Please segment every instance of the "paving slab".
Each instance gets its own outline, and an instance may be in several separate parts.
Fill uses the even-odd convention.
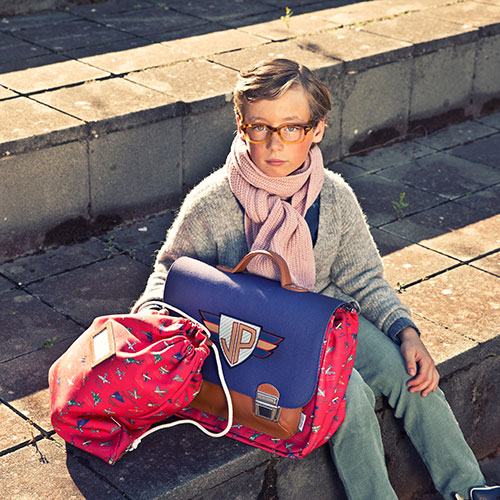
[[[28,147],[33,149],[40,147],[48,142],[66,142],[81,137],[84,132],[82,121],[25,97],[21,97],[0,102],[0,114],[3,118],[0,122],[0,135],[2,143],[0,145],[0,157],[22,151]]]
[[[88,82],[79,86],[60,89],[39,94],[35,97],[37,101],[57,109],[76,117],[83,121],[93,123],[96,130],[102,127],[109,130],[132,127],[145,121],[150,122],[155,116],[167,118],[176,112],[174,108],[169,111],[165,108],[175,102],[174,98],[136,84],[121,78],[116,78],[104,81]],[[100,122],[98,128],[96,122]]]
[[[153,498],[160,498],[181,500],[198,496],[202,497],[206,491],[219,485],[238,475],[254,468],[271,459],[267,452],[249,446],[226,437],[214,439],[203,434],[200,430],[188,425],[183,425],[172,429],[165,429],[152,436],[145,439],[135,451],[124,456],[118,463],[111,467],[101,460],[69,445],[75,459],[84,460],[92,470],[101,475],[131,498],[138,500],[149,500]],[[138,467],[141,471],[139,482],[137,473]],[[70,470],[72,458],[67,463]]]
[[[443,153],[436,154],[417,159],[405,164],[389,168],[375,174],[382,177],[407,184],[432,193],[451,199],[456,198],[500,182],[500,174],[499,170]]]
[[[397,202],[400,198],[401,193],[405,193],[405,201],[409,206],[403,210],[408,215],[423,210],[427,209],[442,202],[442,198],[430,193],[411,187],[400,182],[393,181],[374,175],[368,175],[351,180],[350,184],[354,191],[364,212],[366,213],[369,224],[373,226],[379,226],[397,220],[398,216],[398,212],[393,208],[393,201]],[[373,193],[377,194],[376,198]]]
[[[342,28],[332,31],[324,32],[320,34],[303,36],[296,39],[298,45],[310,51],[317,51],[328,57],[344,61],[346,71],[355,71],[364,70],[370,67],[385,64],[410,57],[412,53],[412,45],[406,42],[351,28]]]
[[[448,328],[476,342],[484,342],[498,336],[498,311],[500,307],[500,302],[498,294],[498,278],[490,274],[466,265],[464,265],[417,284],[409,288],[400,296],[401,300],[420,315],[438,324]]]
[[[256,63],[261,60],[276,57],[284,57],[293,59],[302,64],[306,64],[311,70],[315,70],[333,65],[335,61],[317,52],[307,50],[298,46],[294,41],[284,41],[245,49],[230,53],[221,54],[210,57],[210,59],[218,63],[239,71]],[[338,68],[340,72],[341,66],[339,61]]]
[[[1,276],[0,277],[0,293],[3,293],[14,288],[15,286],[12,282],[5,278]]]
[[[29,284],[42,278],[62,273],[108,257],[115,251],[111,245],[107,245],[105,241],[102,241],[96,238],[93,238],[88,241],[71,245],[50,249],[40,254],[27,256],[19,258],[13,261],[0,264],[0,273],[21,285]]]
[[[53,308],[66,314],[84,326],[89,326],[95,317],[103,315],[127,313],[134,302],[143,291],[150,272],[149,268],[143,264],[124,255],[121,255],[66,273],[44,279],[28,286],[30,292],[38,296],[44,301],[50,304]]]
[[[367,175],[367,171],[360,167],[351,164],[344,161],[336,161],[338,162],[329,163],[326,168],[340,174],[344,179],[349,181],[351,179],[365,175]]]
[[[467,261],[486,254],[498,248],[500,244],[500,216],[485,218],[483,214],[453,202],[449,202],[426,211],[383,226],[385,230],[426,247],[462,261]]]
[[[254,46],[261,45],[267,41],[259,36],[239,30],[233,29],[227,29],[223,31],[217,31],[197,36],[192,36],[169,41],[164,44],[183,54],[186,59],[188,59],[241,49]]]
[[[438,272],[443,271],[457,265],[457,261],[441,254],[415,244],[413,244],[391,253],[385,254],[383,258],[385,276],[387,280],[394,288],[424,279]]]
[[[82,329],[78,325],[31,295],[21,290],[12,290],[0,294],[0,315],[2,327],[2,343],[3,347],[0,356],[0,366],[4,366],[3,362],[33,351],[42,352],[47,339],[52,340],[56,336],[56,342],[73,336]],[[22,334],[28,332],[30,334]]]
[[[483,116],[477,118],[476,121],[494,129],[500,130],[500,113],[496,113],[492,114]]]
[[[240,20],[241,26],[240,30],[259,36],[268,40],[277,41],[281,41],[300,36],[326,30],[333,29],[339,26],[338,24],[328,21],[324,19],[314,12],[305,14],[293,15],[287,20],[281,18],[283,15],[281,11],[274,20],[263,22],[253,22],[249,25],[248,20]]]
[[[18,94],[10,90],[0,86],[0,100],[16,97],[20,94]]]
[[[391,167],[407,163],[412,160],[423,157],[427,155],[434,154],[435,150],[421,144],[415,141],[410,140],[408,141],[400,142],[373,150],[363,154],[358,154],[349,156],[344,159],[346,163],[355,165],[369,172],[373,172],[385,169]]]
[[[58,337],[53,345],[48,343],[46,348],[20,356],[12,360],[0,363],[0,372],[1,376],[0,387],[0,398],[21,414],[32,420],[39,431],[47,433],[53,430],[50,418],[50,394],[48,386],[48,373],[51,366],[70,346],[73,341],[85,330],[81,326],[78,331],[72,333],[70,337],[59,341],[58,329],[54,328],[53,335]]]
[[[166,233],[174,219],[174,215],[173,211],[167,211],[166,213],[157,215],[147,219],[134,222],[108,232],[99,238],[104,242],[111,242],[112,246],[116,247],[122,250],[129,251],[144,249],[153,244],[159,246],[165,239]]]
[[[125,40],[111,44],[95,47],[90,50],[86,48],[66,52],[65,55],[76,58],[82,63],[98,68],[117,75],[163,65],[171,64],[185,59],[186,55],[168,46],[152,43],[142,39],[136,38]]]
[[[111,500],[123,500],[123,496],[120,490],[108,483],[103,477],[96,474],[80,463],[74,460],[70,461],[63,443],[59,440],[55,441],[44,439],[38,442],[1,457],[3,473],[0,478],[0,489],[9,500],[31,500],[35,498],[41,499],[62,500],[75,499],[98,500],[105,498]]]
[[[89,5],[70,5],[67,10],[71,13],[77,16],[91,19],[95,19],[104,14],[124,12],[145,8],[152,7],[153,1],[141,0],[139,2],[136,0],[105,0],[107,1],[97,3],[93,2]]]
[[[468,27],[434,17],[428,15],[428,11],[421,12],[411,12],[406,15],[402,15],[380,21],[370,22],[362,26],[363,31],[374,33],[382,36],[386,36],[414,44],[414,54],[420,54],[436,50],[454,44],[467,43],[471,43],[477,40],[478,36],[478,32],[475,28]]]
[[[483,212],[484,214],[492,216],[498,213],[499,209],[500,191],[500,185],[495,185],[465,196],[456,200],[456,202],[478,211]]]
[[[204,60],[182,62],[168,67],[151,69],[126,75],[127,80],[165,94],[176,100],[180,100],[191,104],[194,112],[205,110],[207,105],[211,107],[219,107],[231,99],[237,75],[233,70],[221,66]],[[193,74],[198,75],[196,79],[191,78]]]
[[[438,366],[438,370],[441,377],[447,376],[453,373],[451,366],[447,366],[446,362],[469,351],[478,345],[478,341],[461,334],[454,329],[453,326],[444,326],[428,319],[421,314],[414,312],[412,318],[421,334],[421,338],[429,352]],[[403,291],[403,296],[407,292]]]
[[[273,8],[263,2],[256,1],[248,2],[241,0],[220,0],[216,1],[199,2],[180,0],[169,0],[168,7],[180,12],[215,22],[222,22],[228,19],[239,18],[243,18],[250,15],[270,10]]]
[[[448,151],[450,154],[473,161],[477,163],[481,163],[493,167],[500,168],[500,133],[487,138],[472,142],[472,143],[454,148]]]
[[[0,451],[2,451],[19,445],[24,442],[28,442],[32,439],[33,435],[39,435],[39,430],[31,426],[29,422],[6,405],[0,402],[0,418],[2,422],[2,426],[0,428]]]
[[[490,4],[471,1],[466,1],[453,4],[434,8],[427,11],[430,16],[436,17],[448,21],[452,21],[464,25],[481,27],[491,25],[495,23],[500,23],[500,6]]]
[[[66,23],[79,19],[67,12],[61,11],[49,11],[40,13],[14,16],[3,18],[0,23],[0,31],[9,32],[15,32],[23,30],[27,30],[41,28]]]
[[[107,77],[109,73],[80,62],[63,57],[59,57],[57,62],[51,64],[8,73],[4,74],[0,74],[0,83],[6,87],[21,93],[25,94],[47,90],[54,88]]]
[[[438,150],[447,149],[473,141],[477,139],[489,136],[496,133],[497,129],[490,127],[479,121],[468,121],[452,125],[421,137],[415,137],[413,141]]]
[[[197,16],[192,16],[169,8],[161,7],[153,7],[151,8],[140,8],[125,12],[117,12],[97,13],[91,16],[95,20],[121,32],[147,38],[153,34],[159,34],[164,32],[168,32],[173,29],[188,28],[207,23]],[[168,2],[169,7],[172,2]]]
[[[24,59],[50,53],[50,51],[48,50],[15,37],[9,34],[0,32],[0,65],[13,60]]]
[[[500,278],[500,253],[497,252],[493,254],[483,258],[477,260],[471,263],[471,266],[475,267],[484,271],[490,272]]]

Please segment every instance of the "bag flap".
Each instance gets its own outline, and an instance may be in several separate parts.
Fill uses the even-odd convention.
[[[246,273],[231,274],[189,257],[180,257],[170,268],[165,285],[164,298],[167,303],[182,310],[207,326],[212,333],[211,337],[218,345],[223,360],[224,374],[231,389],[251,397],[255,397],[258,386],[264,383],[270,384],[277,388],[280,394],[279,405],[286,408],[296,408],[304,406],[312,397],[316,388],[324,335],[333,314],[344,302],[312,292],[299,293],[283,289],[277,281]],[[202,373],[205,380],[218,384],[219,380],[213,356],[209,356],[203,366]]]

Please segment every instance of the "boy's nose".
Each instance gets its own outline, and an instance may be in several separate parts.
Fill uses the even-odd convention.
[[[267,143],[267,148],[270,150],[279,150],[283,148],[283,144],[284,144],[281,139],[277,132],[271,132],[271,133],[270,137]]]

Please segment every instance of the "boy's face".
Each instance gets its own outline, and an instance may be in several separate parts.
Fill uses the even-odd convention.
[[[319,143],[323,137],[325,128],[325,121],[321,120],[316,127],[307,133],[304,141],[298,144],[290,144],[284,143],[276,132],[272,134],[267,142],[258,144],[252,143],[245,139],[239,119],[238,128],[239,132],[246,141],[251,159],[262,172],[271,177],[285,177],[301,167],[306,159],[309,149],[313,143]],[[283,125],[307,125],[310,121],[310,111],[307,96],[302,87],[297,86],[291,88],[278,98],[270,100],[263,99],[255,102],[246,104],[244,110],[244,124],[261,124],[277,128]]]

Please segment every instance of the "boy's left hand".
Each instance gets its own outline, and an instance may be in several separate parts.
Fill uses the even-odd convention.
[[[413,377],[407,384],[410,392],[420,392],[423,397],[437,389],[440,377],[435,366],[434,361],[422,342],[415,329],[411,327],[406,327],[399,335],[401,342],[401,353],[406,363],[408,373]]]

